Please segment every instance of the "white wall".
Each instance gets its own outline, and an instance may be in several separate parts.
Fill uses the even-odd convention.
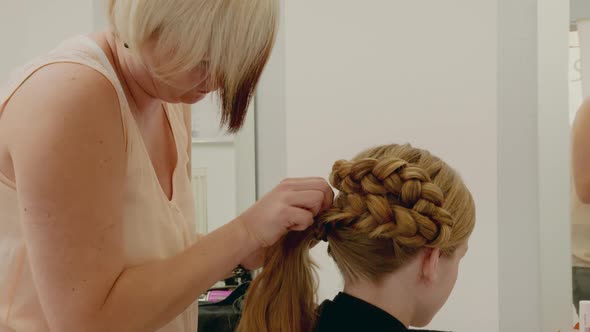
[[[0,56],[0,81],[5,81],[10,73],[16,66],[21,65],[55,47],[63,40],[69,37],[90,32],[93,28],[93,15],[92,0],[64,0],[54,1],[22,0],[16,1],[0,0],[0,40],[2,44]]]
[[[107,0],[92,0],[93,12],[93,21],[95,30],[99,31],[107,28],[108,24],[107,11]]]
[[[288,176],[328,175],[334,160],[348,157],[375,144],[410,142],[416,146],[426,148],[439,155],[460,171],[477,200],[477,227],[471,240],[470,253],[462,265],[460,279],[453,295],[432,326],[457,331],[498,331],[497,173],[496,110],[497,61],[496,57],[497,13],[495,1],[476,0],[395,2],[391,1],[371,1],[370,5],[356,1],[320,1],[302,0],[287,2],[285,8],[286,156]],[[320,297],[332,297],[342,286],[338,274],[323,247],[313,253],[321,265]]]

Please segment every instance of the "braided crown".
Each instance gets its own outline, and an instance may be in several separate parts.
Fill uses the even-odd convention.
[[[433,183],[424,169],[399,158],[366,158],[353,161],[338,161],[334,164],[330,180],[333,187],[340,191],[332,209],[323,215],[317,236],[326,239],[326,232],[335,227],[350,227],[366,233],[371,237],[393,239],[395,245],[410,248],[417,248],[425,246],[442,247],[449,241],[453,224],[453,217],[443,208],[444,196],[440,188]]]

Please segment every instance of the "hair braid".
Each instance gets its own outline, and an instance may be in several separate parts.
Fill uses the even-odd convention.
[[[323,225],[318,233],[321,238],[327,237],[321,230],[323,228],[329,230],[333,228],[352,227],[359,231],[367,233],[372,237],[393,239],[396,245],[413,248],[427,246],[444,248],[450,237],[453,220],[450,214],[443,208],[444,196],[442,191],[430,178],[424,169],[400,158],[390,157],[381,159],[365,158],[353,161],[339,160],[334,165],[330,182],[340,193],[335,202],[334,208],[324,214],[320,219]]]

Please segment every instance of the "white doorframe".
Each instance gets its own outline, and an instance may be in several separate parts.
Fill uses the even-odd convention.
[[[552,332],[559,330],[566,331],[572,327],[571,239],[570,228],[570,145],[568,63],[570,8],[569,1],[559,0],[538,0],[537,14],[538,52],[537,67],[538,97],[538,158],[540,254],[541,320],[543,331]]]

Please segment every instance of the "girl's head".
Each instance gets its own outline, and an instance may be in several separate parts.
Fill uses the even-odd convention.
[[[457,173],[448,165],[428,152],[405,145],[385,145],[365,151],[350,161],[335,162],[330,178],[331,184],[340,192],[335,199],[333,208],[317,218],[316,225],[304,232],[293,232],[269,249],[263,271],[252,284],[246,299],[246,305],[238,331],[310,331],[316,319],[316,283],[308,250],[321,239],[328,240],[328,252],[336,263],[343,276],[347,287],[361,284],[384,288],[389,283],[402,283],[410,289],[415,313],[409,322],[414,326],[423,326],[429,323],[448,298],[456,280],[459,262],[467,250],[467,243],[475,222],[475,207],[470,193]]]
[[[194,103],[201,99],[209,92],[218,91],[222,106],[222,121],[232,132],[240,128],[262,71],[269,57],[274,42],[277,26],[279,0],[251,0],[247,1],[229,0],[109,0],[108,7],[110,26],[120,43],[126,45],[131,62],[146,69],[158,98],[171,103]]]

